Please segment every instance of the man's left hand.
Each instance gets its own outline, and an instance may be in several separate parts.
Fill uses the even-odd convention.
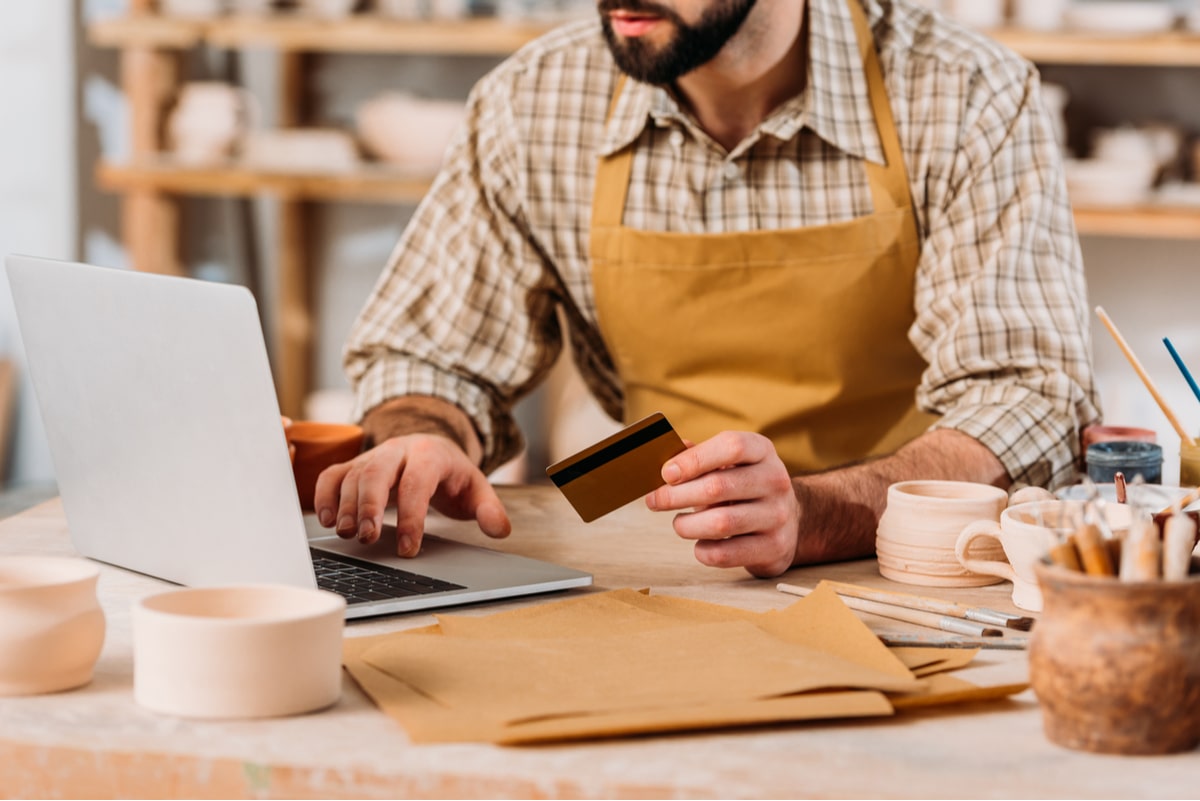
[[[780,575],[792,566],[796,554],[799,520],[799,505],[790,475],[769,438],[750,432],[723,432],[673,457],[663,468],[662,475],[667,484],[647,495],[647,506],[654,511],[683,510],[674,519],[673,526],[679,537],[696,541],[695,556],[703,564],[716,567],[743,567],[753,575],[764,578]]]

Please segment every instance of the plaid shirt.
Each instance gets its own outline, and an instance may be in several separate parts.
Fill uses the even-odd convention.
[[[804,92],[778,108],[730,153],[712,141],[664,89],[630,81],[605,124],[617,72],[595,19],[565,26],[528,45],[481,80],[468,100],[468,122],[450,146],[442,171],[418,208],[353,329],[344,353],[347,373],[356,388],[359,415],[396,395],[431,395],[456,403],[474,420],[484,445],[486,470],[499,464],[522,447],[510,408],[543,378],[563,347],[557,308],[562,306],[584,380],[610,415],[620,417],[622,390],[597,328],[588,255],[589,224],[596,158],[636,144],[624,222],[635,229],[697,233],[736,232],[832,224],[867,214],[873,209],[861,160],[884,161],[849,12],[843,0],[809,0],[809,77]],[[1080,428],[1100,417],[1091,368],[1086,291],[1079,248],[1051,126],[1041,106],[1038,74],[1032,65],[993,42],[905,0],[863,0],[875,37],[904,152],[922,244],[909,338],[928,364],[916,393],[918,407],[942,415],[935,427],[959,429],[991,448],[1016,481],[1049,486],[1073,480]]]

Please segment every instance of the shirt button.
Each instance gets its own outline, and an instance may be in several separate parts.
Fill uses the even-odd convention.
[[[681,147],[684,143],[685,138],[683,133],[678,130],[673,130],[669,135],[668,139],[671,146],[677,149]]]
[[[726,180],[731,181],[737,180],[740,177],[741,171],[737,164],[730,162],[725,165],[723,170]]]

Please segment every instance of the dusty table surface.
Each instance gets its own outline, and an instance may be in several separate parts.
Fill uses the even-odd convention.
[[[135,705],[132,696],[130,601],[169,585],[141,575],[103,565],[99,591],[109,628],[92,684],[60,694],[0,699],[0,795],[11,797],[797,797],[900,797],[933,798],[1010,797],[1195,797],[1200,790],[1200,753],[1162,757],[1112,757],[1071,751],[1051,744],[1044,738],[1036,699],[1030,690],[1003,702],[954,706],[869,721],[810,723],[532,747],[503,747],[486,744],[412,745],[399,724],[379,712],[347,676],[341,702],[321,713],[271,720],[204,722],[162,716]],[[506,542],[489,541],[470,524],[431,519],[430,531],[588,570],[596,576],[592,591],[628,587],[757,610],[780,609],[797,600],[738,570],[718,571],[695,563],[689,544],[673,536],[669,515],[650,513],[638,502],[587,526],[583,524],[552,486],[501,487],[515,530]],[[873,560],[793,570],[780,580],[813,587],[823,577],[1011,611],[1008,583],[964,591],[898,585],[879,576]],[[0,522],[0,553],[72,553],[61,505],[54,499]],[[1026,652],[1019,650],[985,650],[961,676],[984,684],[1024,681],[1027,674]],[[347,624],[347,637],[428,625],[433,615],[415,613]],[[457,607],[457,614],[481,614],[570,596],[567,592],[521,600]],[[870,628],[886,636],[927,636],[929,631],[863,614]]]

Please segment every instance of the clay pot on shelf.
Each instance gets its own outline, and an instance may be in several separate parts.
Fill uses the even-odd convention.
[[[167,120],[167,136],[169,148],[179,160],[189,164],[205,165],[222,162],[230,157],[241,138],[253,125],[258,115],[253,95],[241,88],[227,83],[202,81],[187,83],[181,88],[178,99]]]
[[[372,98],[360,106],[356,114],[357,135],[368,153],[386,163],[418,173],[433,174],[440,168],[448,144],[462,124],[465,117],[465,107],[461,102],[423,99],[402,93],[388,92]]]
[[[100,569],[93,563],[78,558],[31,556],[0,556],[0,696],[57,692],[90,683],[104,641],[106,623],[95,592]]]

